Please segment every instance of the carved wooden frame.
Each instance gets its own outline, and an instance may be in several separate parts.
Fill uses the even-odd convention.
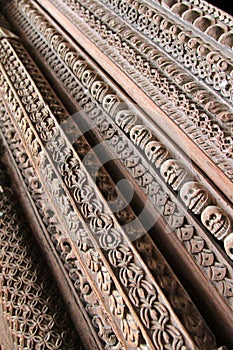
[[[58,279],[61,274],[71,288],[61,286],[65,298],[73,300],[70,308],[76,328],[81,331],[74,313],[80,306],[93,340],[89,345],[85,334],[82,339],[87,348],[130,349],[163,349],[169,343],[172,349],[213,349],[217,346],[214,337],[179,280],[190,284],[205,303],[204,318],[213,317],[211,328],[215,331],[219,319],[222,336],[217,339],[231,345],[233,284],[232,265],[218,240],[223,241],[227,254],[232,258],[232,136],[231,55],[228,48],[231,43],[231,17],[211,12],[212,6],[203,11],[204,2],[173,5],[171,14],[161,6],[171,4],[165,1],[150,4],[145,1],[53,1],[12,0],[6,9],[11,22],[28,45],[28,49],[39,63],[51,82],[57,82],[56,95],[23,46],[19,38],[3,25],[0,32],[0,90],[2,102],[1,133],[13,161],[13,169],[19,168],[18,181],[22,181],[37,214],[44,226],[43,234],[36,232],[40,241],[51,247],[57,262],[53,268]],[[112,211],[108,203],[117,198],[116,181],[123,178],[131,182],[135,190],[134,200],[122,210]],[[215,40],[208,40],[200,32],[207,11],[212,25],[204,31]],[[146,207],[146,216],[154,223],[149,228],[137,216],[138,210]],[[221,24],[225,31],[220,37],[213,37],[214,27]],[[103,164],[97,151],[100,147],[112,164]],[[220,218],[222,226],[211,226],[209,218],[213,215]],[[198,61],[192,66],[184,60],[188,54]],[[197,12],[199,20],[194,19],[191,32],[186,22],[191,22]],[[179,135],[181,148],[170,137]],[[118,198],[118,209],[124,198],[124,194]],[[179,279],[172,271],[166,259],[171,263]],[[211,73],[223,80],[216,82]],[[72,28],[72,38],[66,31]],[[221,81],[227,81],[228,86],[221,85]],[[120,89],[117,84],[125,79]],[[224,54],[219,51],[224,44]],[[18,141],[12,140],[12,132]],[[177,270],[184,266],[180,275]],[[104,67],[99,67],[93,59]],[[115,83],[106,73],[110,73]]]

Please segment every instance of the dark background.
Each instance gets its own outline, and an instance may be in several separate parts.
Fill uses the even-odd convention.
[[[232,4],[233,6],[232,0],[208,0],[207,2],[214,5],[219,8],[232,15],[233,15]]]

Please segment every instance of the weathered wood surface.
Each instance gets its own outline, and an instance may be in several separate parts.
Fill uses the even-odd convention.
[[[57,280],[75,326],[87,349],[213,349],[224,344],[232,347],[233,322],[232,217],[232,50],[232,17],[201,1],[188,3],[128,1],[53,1],[12,0],[5,8],[11,28],[3,20],[0,32],[0,61],[1,135],[7,151],[6,159],[16,191],[20,194],[21,202],[27,216],[33,218],[31,225]]]

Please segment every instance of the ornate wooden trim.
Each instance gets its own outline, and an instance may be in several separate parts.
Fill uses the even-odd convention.
[[[139,342],[145,331],[140,334],[139,328],[144,324],[148,330],[152,328],[153,319],[148,318],[147,308],[150,307],[151,311],[159,312],[163,310],[164,315],[160,322],[167,324],[169,337],[174,344],[179,340],[180,344],[187,341],[190,348],[196,348],[191,343],[190,336],[186,335],[181,323],[178,330],[175,325],[179,322],[173,311],[158,287],[157,283],[150,275],[148,269],[134,252],[134,248],[118,225],[113,215],[109,211],[102,199],[102,204],[95,190],[95,186],[86,172],[64,133],[58,125],[51,110],[44,114],[42,124],[36,110],[39,104],[41,112],[46,107],[33,82],[16,55],[21,53],[21,57],[28,65],[32,64],[18,41],[11,43],[3,38],[2,43],[5,47],[5,56],[2,60],[2,78],[3,98],[11,113],[15,128],[19,129],[20,137],[24,142],[26,149],[43,185],[52,196],[53,204],[66,221],[65,228],[70,231],[65,243],[71,249],[77,239],[77,232],[88,231],[86,223],[90,223],[89,230],[94,231],[95,236],[91,235],[89,239],[96,239],[101,248],[107,252],[108,256],[104,258],[103,253],[99,252],[90,256],[91,260],[95,257],[99,260],[97,265],[90,262],[89,269],[93,269],[92,279],[106,296],[105,305],[116,317],[118,313],[113,312],[119,302],[125,304],[119,317],[121,321],[119,327],[126,342],[131,346],[139,346]],[[122,317],[131,303],[136,307],[140,306],[140,319],[136,318],[137,322],[133,322],[131,305],[124,321]],[[113,266],[118,273],[119,283],[109,272],[104,262],[107,258],[109,264]],[[124,266],[116,259],[118,249],[127,256],[128,264]],[[144,296],[136,295],[137,283],[134,288],[130,287],[138,278],[140,282],[138,288],[144,289]],[[15,85],[26,80],[27,90],[22,90],[23,94],[15,92],[19,89]],[[11,62],[14,67],[14,77],[12,82],[10,70],[6,68],[7,62]],[[156,330],[151,333],[154,344],[159,341],[160,335]],[[144,297],[149,300],[154,298],[154,303],[147,306],[143,304]],[[73,198],[66,197],[69,190],[73,194]],[[73,203],[72,199],[75,201],[80,213],[79,215]],[[130,304],[126,297],[122,298],[125,293],[130,297]],[[25,91],[30,91],[28,102]],[[39,77],[35,66],[32,71]],[[120,301],[117,297],[118,291],[121,291]],[[175,331],[176,335],[170,332],[171,326]],[[130,277],[135,269],[136,276]],[[113,237],[110,242],[106,235]],[[150,342],[145,335],[145,343]],[[95,206],[94,212],[89,206]],[[190,322],[186,322],[186,327],[189,327]],[[89,205],[85,199],[91,200]],[[156,332],[158,339],[154,338]],[[81,220],[80,214],[84,217]],[[83,197],[85,192],[87,197]],[[110,303],[108,307],[107,299]],[[197,346],[202,346],[202,342]],[[84,261],[88,261],[87,257]]]
[[[169,64],[169,59],[160,51],[158,45],[153,45],[134,31],[118,18],[100,5],[95,7],[91,1],[88,9],[89,1],[81,4],[77,3],[72,5],[56,0],[53,7],[50,1],[44,1],[42,5],[56,17],[61,16],[63,24],[72,31],[74,37],[114,78],[117,82],[126,81],[128,87],[127,91],[133,98],[162,129],[173,139],[175,134],[179,137],[182,149],[188,151],[188,156],[194,160],[222,190],[232,201],[232,195],[229,191],[230,184],[222,173],[231,178],[231,157],[230,134],[221,134],[227,126],[222,127],[222,122],[231,123],[231,117],[232,109],[226,110],[227,105],[210,93],[200,81],[193,80],[192,75],[183,74],[180,65],[176,68],[173,61]],[[224,68],[210,68],[210,72],[217,71],[217,78]],[[221,62],[221,52],[216,58],[216,62]],[[202,52],[202,58],[206,59],[207,52]],[[217,81],[217,87],[220,91],[221,81]],[[198,56],[198,49],[194,47],[194,53]],[[162,36],[166,30],[162,28],[160,32]],[[117,65],[112,70],[112,61]],[[229,146],[224,146],[221,142],[227,142]],[[187,67],[194,67],[191,61]],[[107,26],[109,21],[114,28]],[[195,97],[190,100],[190,94]],[[210,51],[213,56],[215,53]]]
[[[1,257],[0,278],[1,293],[0,291],[1,313],[0,329],[1,343],[4,349],[40,349],[44,348],[51,349],[61,348],[68,349],[84,349],[80,340],[65,309],[63,301],[58,292],[52,276],[48,271],[40,249],[28,226],[28,223],[24,220],[17,201],[13,192],[9,187],[3,165],[0,163],[1,174],[5,174],[4,182],[1,179],[0,208],[0,253]]]
[[[61,275],[67,285],[61,287],[64,297],[72,300],[70,312],[77,329],[81,318],[90,332],[90,344],[86,335],[82,338],[85,347],[103,349],[181,349],[213,349],[224,343],[231,346],[232,322],[233,278],[232,263],[225,253],[232,259],[232,123],[230,29],[229,16],[219,18],[208,6],[208,21],[203,14],[203,2],[188,4],[140,1],[53,1],[13,0],[6,7],[9,19],[18,34],[3,24],[0,29],[0,58],[1,134],[12,160],[13,178],[23,185],[43,230],[35,233],[46,251],[50,248],[54,263],[52,267],[57,278]],[[170,139],[174,134],[181,138],[181,149],[185,144],[188,148],[181,150],[176,139]],[[127,182],[120,194],[117,182],[123,179]],[[213,37],[219,25],[224,29],[223,35]],[[219,320],[220,324],[216,342],[214,335]],[[78,307],[81,311],[80,318],[74,317]],[[188,64],[188,55],[197,61]],[[121,88],[116,84],[125,78]],[[202,302],[206,310],[198,310]],[[206,22],[212,24],[202,31]],[[25,41],[27,50],[23,47],[21,37]],[[26,204],[25,211],[30,215],[30,210]],[[170,14],[165,8],[172,5]],[[181,284],[186,285],[191,297]],[[65,31],[73,29],[72,36]],[[172,264],[174,273],[166,260]],[[35,59],[44,73],[35,64]],[[200,304],[194,299],[200,297]],[[224,53],[219,50],[224,45]],[[134,190],[130,192],[130,183]]]

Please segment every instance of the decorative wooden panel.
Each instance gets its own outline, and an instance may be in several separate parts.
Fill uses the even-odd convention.
[[[214,349],[223,345],[232,346],[233,319],[232,218],[232,17],[204,2],[102,0],[52,1],[12,0],[3,7],[8,20],[2,18],[0,32],[0,62],[1,136],[6,149],[5,158],[16,191],[38,241],[57,280],[75,327],[87,349]]]
[[[1,286],[0,301],[1,302],[0,333],[2,349],[84,349],[65,308],[64,303],[59,295],[51,273],[49,273],[45,262],[41,255],[38,245],[28,227],[28,223],[24,220],[13,191],[10,187],[2,164],[0,164],[1,174],[0,215],[0,252],[1,256],[0,279]]]

